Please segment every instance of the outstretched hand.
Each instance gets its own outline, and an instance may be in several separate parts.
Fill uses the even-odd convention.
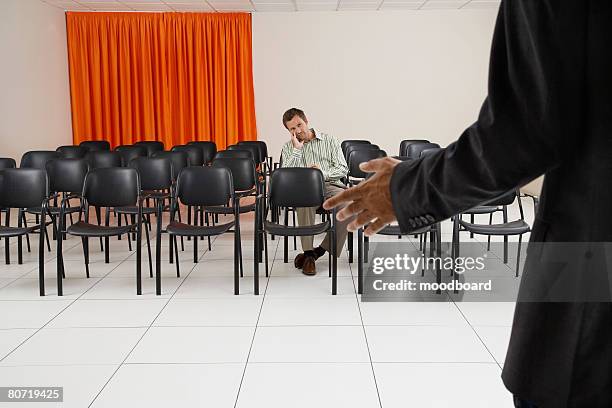
[[[337,219],[342,221],[356,215],[355,219],[346,228],[352,232],[367,224],[365,235],[370,236],[376,233],[392,222],[396,220],[391,198],[390,183],[394,168],[402,161],[387,157],[369,161],[360,165],[361,170],[370,173],[375,173],[373,176],[354,187],[348,189],[324,202],[323,207],[328,210],[341,205],[347,204],[337,215]]]

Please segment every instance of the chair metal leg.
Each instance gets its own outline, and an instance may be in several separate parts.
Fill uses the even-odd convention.
[[[56,244],[57,255],[56,259],[57,279],[57,292],[58,296],[63,296],[63,278],[65,278],[65,274],[63,258],[63,248],[62,250],[63,243],[63,239],[65,227],[66,218],[64,213],[64,216],[59,217],[59,239],[57,239]]]
[[[20,210],[20,217],[22,217],[23,221],[23,226],[27,228],[28,227],[25,212]],[[29,253],[31,252],[30,240],[29,239],[29,234],[25,234],[25,236],[28,254]],[[37,215],[36,220],[36,222],[38,225],[40,217]],[[47,245],[49,245],[49,243],[48,236],[46,236],[47,241]],[[45,233],[46,235],[46,230]]]
[[[96,216],[98,225],[101,225],[101,208],[99,207],[94,207],[95,209]],[[100,242],[100,249],[101,253],[104,249],[103,246],[103,238],[101,237],[99,238]]]
[[[41,213],[40,222],[39,229],[40,227],[39,238],[39,288],[40,296],[45,296],[44,267],[44,247],[43,243],[44,239],[44,232],[46,220],[46,213],[44,207]]]
[[[256,206],[254,220],[254,266],[254,295],[259,295],[259,252],[260,252],[259,248],[261,243],[260,240],[260,233],[259,226],[260,228],[259,211],[259,201],[260,200],[256,199]]]
[[[193,242],[194,240],[193,247],[193,254],[194,260],[193,258],[194,263],[198,263],[198,243],[199,237],[195,236]]]
[[[474,214],[470,214],[470,221],[473,225],[475,222],[475,218]],[[470,238],[474,238],[474,233],[472,232],[470,232]]]
[[[142,295],[142,275],[141,271],[142,267],[141,257],[142,251],[142,230],[143,216],[141,210],[139,210],[136,228],[137,228],[136,249],[136,273],[137,295]]]
[[[8,266],[10,263],[10,248],[9,243],[10,245],[9,239],[7,236],[5,239],[5,262]],[[8,227],[10,226],[10,209],[7,209],[5,220],[5,226]]]
[[[110,237],[106,236],[104,239],[105,246],[104,244],[105,262],[107,265],[110,261]],[[110,223],[110,210],[107,206],[105,214],[105,226],[109,227]]]
[[[86,277],[88,278],[90,277],[89,268],[89,251],[88,238],[86,237],[81,237],[82,241],[83,250],[85,266],[86,270]]]
[[[148,259],[149,264],[150,278],[153,278],[153,273],[152,258],[150,240],[149,230],[150,224],[150,217],[147,218],[145,222],[145,234],[147,243]]]
[[[192,225],[192,208],[195,208],[191,206],[187,206],[187,224]],[[187,240],[190,241],[191,239],[190,235],[189,237],[188,235]],[[197,220],[197,216],[196,214],[196,218]],[[197,224],[197,222],[194,223]]]
[[[296,212],[295,208],[292,212],[293,218],[293,226],[296,226]],[[298,237],[294,236],[293,237],[294,250],[297,250],[297,244],[296,242],[297,238]]]
[[[519,235],[518,248],[517,253],[516,272],[515,276],[518,277],[519,275],[520,262],[520,258],[522,239],[522,235],[523,234]]]
[[[331,246],[333,248],[332,252],[332,296],[337,294],[337,252],[338,250],[336,242],[336,234],[335,227],[332,229]]]
[[[348,240],[347,245],[348,257],[348,261],[349,263],[353,263],[353,234],[352,232],[348,232]]]
[[[22,244],[22,235],[18,236],[18,264],[22,264],[23,263]],[[22,225],[23,221],[22,222],[23,218],[22,216],[23,214],[22,210],[19,210],[18,221],[18,228],[20,228],[24,225]],[[44,246],[44,234],[43,236],[43,242],[41,242],[41,246]]]
[[[208,245],[208,250],[211,251],[211,237],[209,236],[207,237]],[[205,216],[206,222],[206,226],[208,226],[210,225],[209,218],[209,213],[206,213],[206,218]],[[202,214],[204,210],[202,208]],[[200,215],[202,216],[204,215]]]
[[[176,234],[175,236],[174,234],[173,239],[175,254],[176,260],[175,258],[176,267],[177,277],[180,277],[180,266],[178,249],[178,245],[177,241],[178,241]]]
[[[491,237],[489,234],[487,242],[487,251],[490,251],[491,241]],[[492,224],[493,213],[490,213],[489,221],[489,225],[493,225]]]
[[[156,241],[156,295],[161,295],[161,227],[162,219],[163,203],[161,200],[157,200],[157,218]]]
[[[284,259],[283,257],[284,263],[288,263],[288,237],[286,234],[284,237]],[[285,208],[284,219],[284,225],[287,226],[288,224],[288,210],[289,209]]]
[[[234,230],[234,294],[239,296],[239,271],[240,267],[241,259],[239,259],[240,249],[240,244],[238,230],[235,225]]]
[[[184,237],[182,236],[180,236],[181,244],[181,251],[185,252],[184,251]],[[177,210],[178,220],[180,222],[182,222],[181,212],[180,211],[180,207],[178,211]]]

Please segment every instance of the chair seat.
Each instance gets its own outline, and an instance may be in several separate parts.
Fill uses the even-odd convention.
[[[66,207],[65,210],[65,214],[69,214],[78,212],[82,211],[80,206],[76,206],[74,207]],[[26,209],[26,212],[32,214],[41,214],[43,208],[39,207],[32,207]],[[56,207],[52,206],[47,209],[49,214],[55,215],[59,215],[61,210],[61,207]]]
[[[126,207],[117,207],[113,210],[117,213],[120,214],[137,215],[138,213],[138,207],[136,206],[128,206]],[[157,212],[157,208],[153,207],[143,207],[142,209],[142,213],[145,214],[154,214]]]
[[[432,226],[429,226],[412,231],[410,233],[406,234],[402,233],[399,225],[388,225],[381,230],[376,234],[385,235],[395,236],[404,235],[408,235],[421,234],[427,232],[431,229]]]
[[[460,225],[468,231],[478,234],[485,235],[499,235],[503,236],[508,235],[519,235],[531,231],[529,226],[523,219],[501,224],[494,224],[490,225],[486,224],[474,224],[463,221],[460,221]]]
[[[122,235],[132,231],[135,225],[117,226],[101,226],[81,221],[72,225],[67,229],[67,233],[71,235],[86,237],[102,237]]]
[[[213,207],[205,207],[205,211],[214,214],[233,214],[234,212],[233,207],[228,207],[217,206]],[[241,214],[253,211],[255,211],[256,206],[255,203],[243,206],[239,206],[239,213]]]
[[[472,215],[473,213],[474,215],[481,214],[487,214],[495,212],[500,208],[496,206],[479,206],[472,208],[469,210],[464,212],[464,214]]]
[[[34,226],[25,228],[24,227],[18,228],[20,227],[12,227],[0,226],[0,237],[4,237],[7,238],[20,236],[33,232],[33,230],[37,229],[38,225]]]
[[[274,223],[266,220],[264,225],[265,231],[274,235],[283,236],[304,236],[315,235],[320,234],[326,232],[330,229],[331,224],[329,220],[325,222],[308,226],[287,226],[280,224]]]
[[[219,235],[228,231],[234,226],[234,220],[228,223],[215,225],[216,226],[195,226],[175,221],[171,221],[167,228],[167,233],[171,235],[186,236],[196,237],[201,236],[210,236]]]

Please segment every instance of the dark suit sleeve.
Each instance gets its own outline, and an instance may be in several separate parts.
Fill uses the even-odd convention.
[[[557,166],[568,157],[579,139],[584,116],[583,78],[585,73],[586,3],[581,0],[511,0],[502,2],[495,29],[490,60],[488,94],[479,114],[477,122],[464,131],[458,140],[437,154],[418,160],[403,163],[397,166],[391,179],[391,192],[393,204],[401,229],[406,232],[418,227],[439,221],[495,198],[512,189],[523,185]]]

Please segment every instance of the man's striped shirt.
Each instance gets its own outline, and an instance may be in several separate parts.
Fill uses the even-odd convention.
[[[315,138],[308,142],[300,149],[294,147],[291,140],[284,145],[281,152],[281,159],[282,167],[310,167],[316,164],[322,172],[326,181],[336,181],[347,176],[348,172],[348,167],[342,151],[340,143],[336,138],[325,133],[314,130]]]

